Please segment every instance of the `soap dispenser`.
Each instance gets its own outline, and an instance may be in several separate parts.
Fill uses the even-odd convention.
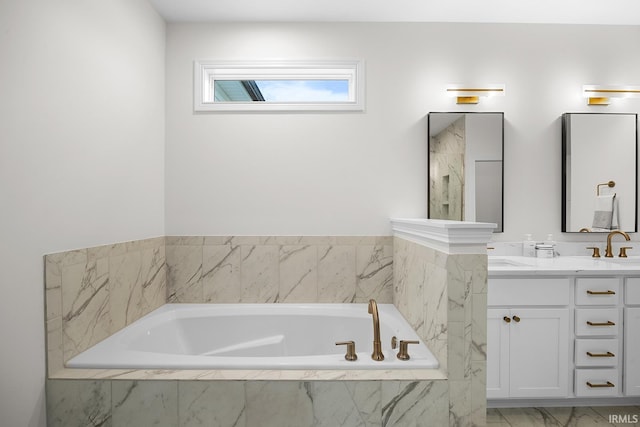
[[[536,245],[535,241],[532,240],[532,235],[530,234],[525,234],[525,239],[523,242],[523,251],[522,255],[526,257],[535,257],[536,255]]]
[[[553,234],[548,234],[547,237],[547,239],[545,243],[551,246],[553,250],[553,256],[557,255],[556,254],[556,243],[553,239]]]

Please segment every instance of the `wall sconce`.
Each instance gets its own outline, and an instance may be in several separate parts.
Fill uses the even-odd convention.
[[[505,96],[505,84],[485,84],[483,85],[448,85],[446,90],[449,96],[455,96],[457,99],[456,104],[475,104],[479,103],[479,97],[486,97]]]
[[[640,97],[640,86],[609,86],[585,85],[583,88],[584,97],[588,98],[587,105],[601,105],[605,106],[610,104],[610,98],[635,98]]]

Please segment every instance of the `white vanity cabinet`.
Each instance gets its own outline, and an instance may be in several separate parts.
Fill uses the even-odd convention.
[[[622,370],[619,362],[621,354],[620,338],[623,326],[620,304],[621,286],[621,277],[576,277],[575,282],[575,349],[574,353],[575,373],[574,393],[576,397],[613,397],[620,396],[622,392]]]
[[[624,390],[626,396],[640,396],[640,277],[630,277],[625,279],[625,296],[624,319],[625,323],[624,334],[625,347],[624,354],[624,361],[625,379]]]
[[[570,301],[570,282],[568,278],[524,278],[518,277],[489,279],[487,338],[487,399],[516,398],[567,397],[569,390],[569,337],[570,319],[568,306]]]
[[[640,394],[640,270],[627,267],[598,267],[598,262],[590,260],[584,269],[571,270],[561,259],[537,264],[545,269],[522,271],[500,269],[497,274],[489,274],[487,301],[488,314],[487,333],[487,398],[500,405],[502,400],[519,398],[522,405],[536,405],[548,399],[567,399],[566,406],[581,403],[593,403],[593,399],[610,404],[635,404]],[[553,265],[561,267],[553,271]]]

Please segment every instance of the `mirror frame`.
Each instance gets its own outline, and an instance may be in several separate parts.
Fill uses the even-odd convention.
[[[638,231],[638,193],[640,185],[638,178],[638,165],[639,161],[638,154],[638,113],[608,113],[586,112],[574,112],[572,113],[563,113],[561,117],[562,131],[562,226],[561,231],[564,233],[579,233],[580,231],[567,230],[567,203],[569,179],[568,174],[569,168],[567,164],[568,160],[568,132],[567,121],[569,115],[624,115],[635,116],[635,171],[634,169],[635,177],[635,210],[633,230],[622,230],[630,233],[634,233]],[[595,233],[606,233],[597,231]]]
[[[501,179],[501,204],[500,211],[501,221],[499,225],[494,229],[493,233],[500,233],[504,232],[504,160],[505,138],[505,133],[504,112],[492,111],[483,112],[469,111],[445,111],[441,112],[437,111],[427,113],[427,160],[426,167],[427,189],[426,194],[427,218],[431,218],[430,199],[431,176],[430,175],[430,154],[431,132],[431,114],[448,114],[465,115],[469,114],[478,115],[487,115],[485,114],[499,115],[502,117],[501,124],[501,154],[502,158]]]

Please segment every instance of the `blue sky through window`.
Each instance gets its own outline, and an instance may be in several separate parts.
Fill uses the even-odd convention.
[[[257,80],[255,81],[267,102],[345,102],[349,101],[349,84],[348,80]]]

